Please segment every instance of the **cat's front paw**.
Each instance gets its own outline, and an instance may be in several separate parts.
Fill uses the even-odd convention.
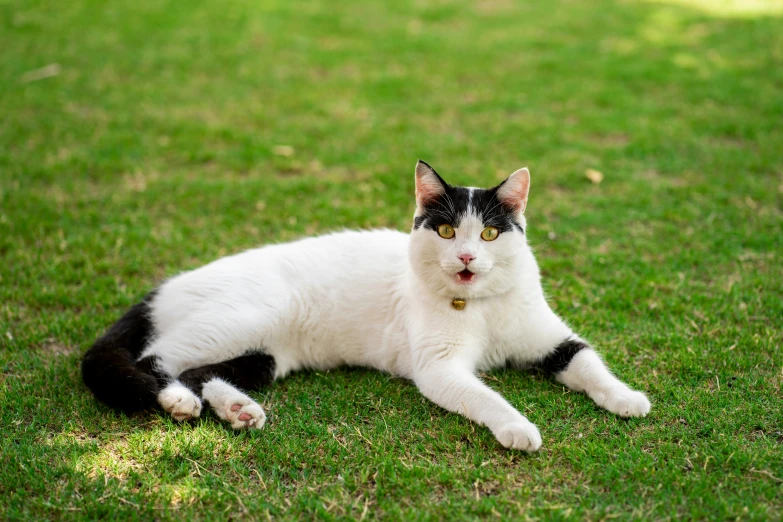
[[[632,390],[624,386],[612,388],[595,393],[593,398],[598,405],[622,417],[643,417],[648,414],[652,405],[644,393]]]
[[[542,441],[540,433],[537,427],[531,423],[526,421],[507,424],[500,429],[495,434],[496,438],[504,447],[532,452],[536,451],[540,448]]]

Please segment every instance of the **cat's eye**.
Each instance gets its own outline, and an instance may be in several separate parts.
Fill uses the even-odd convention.
[[[442,224],[438,226],[437,231],[440,237],[447,239],[451,239],[455,236],[455,232],[453,227],[447,224]]]
[[[493,241],[498,237],[499,233],[498,228],[490,226],[484,229],[481,234],[481,238],[486,241]]]

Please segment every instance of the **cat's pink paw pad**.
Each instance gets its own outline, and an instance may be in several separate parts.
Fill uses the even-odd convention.
[[[238,415],[237,419],[240,421],[249,421],[253,419],[252,415],[246,412],[242,412]],[[233,404],[230,409],[232,412],[236,412],[240,410],[243,406],[240,404]]]
[[[266,416],[261,406],[254,402],[250,402],[247,404],[242,404],[236,403],[232,404],[227,412],[225,417],[231,424],[234,429],[258,429],[262,428],[266,420]]]

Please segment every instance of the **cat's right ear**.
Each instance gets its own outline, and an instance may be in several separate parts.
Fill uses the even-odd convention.
[[[417,206],[422,207],[436,198],[446,192],[447,184],[430,165],[420,159],[416,164],[415,177],[415,193]]]

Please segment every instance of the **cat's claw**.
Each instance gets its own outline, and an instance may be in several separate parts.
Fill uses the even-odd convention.
[[[519,422],[507,424],[496,433],[496,438],[504,447],[532,452],[536,451],[541,447],[542,441],[540,433],[537,427],[533,424],[529,422]]]
[[[592,394],[593,400],[601,407],[622,417],[645,417],[651,408],[651,403],[643,392],[634,391],[624,386],[609,389]]]
[[[158,401],[165,411],[169,413],[174,420],[183,421],[199,417],[202,409],[202,404],[200,399],[189,389],[178,383],[172,383],[162,390],[158,396]]]

